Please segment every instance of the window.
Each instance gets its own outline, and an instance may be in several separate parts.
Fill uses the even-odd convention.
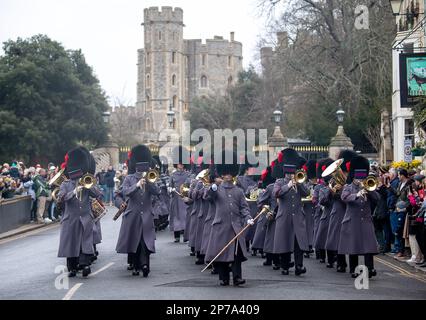
[[[176,84],[176,75],[173,74],[172,77],[172,85],[175,86]]]
[[[412,145],[414,145],[414,123],[413,119],[405,119],[404,124],[404,140],[410,140],[412,141]]]
[[[150,64],[150,53],[146,53],[146,59],[145,63],[146,61],[146,66],[149,66]]]
[[[146,87],[149,88],[151,87],[151,81],[150,76],[151,75],[147,74],[146,79]]]
[[[158,34],[159,34],[159,40],[162,40],[162,33],[160,30]]]
[[[176,52],[172,52],[172,63],[176,63]]]
[[[148,130],[152,130],[151,126],[151,122],[149,118],[147,118],[146,121],[146,129]]]
[[[187,112],[188,110],[188,103],[185,103],[184,106],[184,111]]]
[[[152,107],[150,98],[147,94],[146,99],[146,112],[152,112]]]
[[[206,64],[206,54],[202,54],[202,65],[205,66]]]
[[[202,88],[206,88],[207,86],[207,77],[203,75],[201,78],[201,86]]]
[[[228,56],[228,67],[231,67],[232,65],[232,57],[230,56]]]
[[[176,109],[178,105],[178,100],[176,94],[174,97],[173,95],[172,104],[172,109]]]
[[[231,86],[232,84],[233,79],[232,76],[229,76],[228,81],[228,86]]]

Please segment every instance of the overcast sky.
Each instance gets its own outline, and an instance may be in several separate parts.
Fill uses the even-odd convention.
[[[136,99],[136,76],[137,48],[143,48],[143,9],[152,6],[170,6],[183,8],[184,14],[184,39],[207,39],[219,34],[228,40],[230,31],[235,31],[235,40],[243,43],[244,67],[256,62],[258,37],[265,29],[265,19],[259,15],[258,0],[68,0],[0,0],[0,42],[19,37],[24,38],[37,34],[46,34],[53,39],[59,41],[68,49],[82,49],[88,62],[93,68],[112,104],[114,97],[133,105]]]

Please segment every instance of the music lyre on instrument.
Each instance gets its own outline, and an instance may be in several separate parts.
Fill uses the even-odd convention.
[[[201,272],[203,272],[208,269],[208,268],[224,251],[236,240],[252,225],[248,224],[245,227],[229,241],[225,246],[209,263]],[[266,214],[271,211],[270,207],[268,205],[264,205],[262,208],[262,209],[253,219],[253,221],[255,221],[261,216],[264,214]]]

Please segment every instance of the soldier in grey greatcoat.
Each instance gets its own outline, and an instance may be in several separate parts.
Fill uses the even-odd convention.
[[[329,267],[333,267],[335,262],[337,262],[337,272],[343,273],[346,272],[347,263],[345,255],[338,254],[338,248],[340,237],[341,224],[346,210],[346,205],[341,198],[341,193],[344,186],[339,184],[332,177],[331,182],[334,190],[332,192],[333,206],[330,214],[330,218],[326,244],[327,255],[331,255],[333,264],[326,265]],[[347,179],[347,165],[356,154],[356,153],[350,150],[343,150],[338,154],[338,159],[344,159],[340,167],[340,168]]]
[[[314,236],[314,215],[315,211],[314,208],[314,204],[312,201],[314,189],[317,183],[316,172],[316,160],[310,159],[306,164],[304,169],[307,174],[306,188],[310,191],[308,197],[302,199],[303,205],[303,209],[305,213],[306,223],[306,228],[308,240],[309,247],[310,251],[304,254],[306,258],[310,258],[310,253],[312,252]]]
[[[93,239],[93,218],[91,214],[91,209],[90,196],[96,198],[101,196],[100,192],[97,187],[93,186],[89,189],[84,188],[78,184],[81,177],[89,171],[89,158],[80,146],[69,151],[67,154],[64,172],[68,179],[61,184],[58,199],[64,205],[64,212],[61,220],[60,239],[59,244],[58,257],[66,257],[70,277],[75,277],[79,266],[82,270],[84,278],[89,275],[91,271],[90,266],[91,258],[94,254]]]
[[[379,194],[375,191],[368,191],[362,186],[363,180],[367,178],[369,171],[369,162],[366,158],[357,155],[350,160],[349,181],[353,182],[344,186],[342,193],[341,198],[346,204],[346,211],[342,222],[338,252],[340,254],[349,254],[349,262],[350,272],[354,278],[359,275],[355,273],[355,269],[358,264],[358,255],[364,255],[364,262],[369,271],[369,277],[375,276],[376,272],[373,259],[374,255],[378,253],[378,246],[372,219],[372,209],[379,200]]]
[[[325,263],[326,257],[326,253],[325,244],[327,240],[327,236],[330,216],[330,214],[333,204],[331,191],[328,186],[328,183],[331,177],[322,178],[322,174],[327,167],[334,161],[329,158],[318,160],[317,177],[319,177],[319,186],[316,192],[317,198],[316,197],[317,204],[321,209],[321,215],[318,222],[318,226],[317,230],[315,234],[314,244],[315,250],[319,252],[320,263]],[[328,257],[329,263],[332,258],[331,256]]]
[[[249,164],[247,158],[245,164],[241,164],[240,167],[236,185],[242,189],[245,195],[245,197],[249,199],[251,191],[257,189],[256,175],[254,171],[256,168]],[[247,250],[250,250],[250,245],[253,241],[256,228],[249,228],[245,234],[246,246]],[[256,201],[248,201],[250,212],[252,217],[255,217],[258,211],[258,207],[257,206]],[[252,248],[252,256],[256,256],[258,251],[254,248]],[[255,226],[257,222],[256,220]]]
[[[93,231],[94,251],[94,255],[92,259],[92,260],[96,260],[99,253],[97,249],[97,244],[100,244],[102,241],[102,235],[101,222],[99,218],[94,224]],[[95,175],[96,169],[96,163],[94,158],[92,154],[89,153],[90,160],[89,169],[89,173],[93,175]],[[97,199],[101,205],[103,205],[102,200],[101,202],[102,197],[98,197]]]
[[[276,222],[274,242],[274,254],[280,254],[282,273],[284,275],[288,275],[290,266],[291,254],[294,251],[295,267],[295,274],[298,276],[306,272],[306,268],[303,265],[303,252],[309,250],[306,228],[306,222],[301,199],[307,196],[309,192],[303,183],[298,183],[294,180],[294,176],[297,170],[300,170],[302,166],[306,161],[298,155],[294,149],[288,148],[281,151],[282,157],[282,162],[279,161],[275,166],[279,169],[283,169],[284,178],[277,179],[274,185],[273,194],[277,198],[278,210],[276,218]]]
[[[263,191],[259,196],[257,202],[258,210],[261,210],[264,205],[268,205],[273,214],[269,215],[266,215],[260,218],[264,220],[262,229],[263,237],[263,252],[265,253],[266,259],[263,263],[264,266],[270,266],[274,263],[274,270],[279,270],[280,266],[279,261],[279,255],[273,254],[273,248],[275,229],[276,201],[276,199],[273,195],[273,190],[275,179],[273,176],[273,165],[271,162],[271,166],[267,166],[266,172],[263,172],[261,178],[261,187]],[[257,226],[255,235],[254,246],[255,246],[258,238],[260,242],[261,237],[258,232],[259,226],[263,224],[260,220]]]
[[[122,222],[116,248],[116,252],[131,254],[134,268],[133,273],[134,276],[138,276],[141,269],[144,277],[147,277],[150,271],[150,267],[149,258],[150,254],[155,252],[155,231],[153,218],[152,197],[160,194],[160,190],[156,184],[143,179],[144,175],[149,169],[152,157],[149,148],[144,145],[139,145],[132,148],[129,164],[129,175],[125,178],[122,188],[122,192],[128,203],[126,210],[122,215]]]
[[[225,158],[226,151],[222,151],[222,162],[216,165],[218,174],[222,177],[223,181],[220,185],[212,184],[207,194],[207,199],[215,202],[216,208],[215,216],[211,228],[209,244],[206,252],[205,261],[212,261],[232,238],[242,230],[246,224],[254,225],[254,222],[250,215],[250,211],[246,200],[243,191],[234,185],[233,179],[238,173],[237,157],[235,153],[232,153],[233,163],[229,164],[225,164],[226,156]],[[229,274],[231,268],[233,275],[233,282],[234,286],[242,285],[246,282],[242,278],[241,263],[246,260],[245,253],[246,250],[244,238],[240,237],[229,246],[214,262],[214,267],[219,273],[220,284],[223,286],[229,285]]]

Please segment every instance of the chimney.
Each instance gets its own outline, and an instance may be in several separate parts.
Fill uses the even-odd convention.
[[[234,40],[234,38],[235,32],[230,32],[230,41],[233,42]]]

